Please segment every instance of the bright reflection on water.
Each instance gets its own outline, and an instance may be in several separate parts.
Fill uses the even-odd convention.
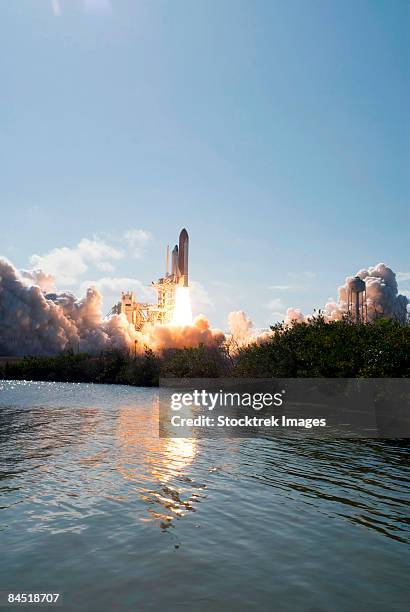
[[[404,441],[314,441],[297,434],[284,438],[243,440],[158,439],[158,390],[52,383],[0,382],[0,590],[12,589],[63,592],[65,610],[115,610],[316,610],[406,610],[408,601],[409,533],[406,506],[409,500],[408,447]]]

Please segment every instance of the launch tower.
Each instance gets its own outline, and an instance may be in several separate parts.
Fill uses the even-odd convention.
[[[188,287],[188,269],[189,237],[185,227],[180,233],[179,238],[179,242],[173,247],[171,258],[171,273],[169,270],[169,246],[167,246],[166,257],[166,268],[165,275],[152,284],[157,293],[157,304],[151,304],[138,302],[134,292],[123,292],[119,304],[115,306],[111,312],[121,313],[125,315],[129,323],[133,324],[138,331],[147,323],[152,323],[167,324],[172,322],[175,304],[175,294],[178,287]]]

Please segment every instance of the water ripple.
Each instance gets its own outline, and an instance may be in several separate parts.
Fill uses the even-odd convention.
[[[314,610],[331,609],[330,600],[323,601],[330,586],[339,611],[345,610],[345,600],[355,584],[356,599],[352,609],[365,609],[359,595],[366,581],[363,571],[352,559],[368,559],[375,574],[389,571],[391,585],[380,588],[375,609],[385,610],[405,585],[403,572],[404,544],[409,542],[408,506],[410,494],[408,443],[397,441],[312,440],[299,435],[247,440],[163,439],[158,438],[158,392],[154,390],[52,383],[10,383],[0,382],[0,536],[9,553],[7,565],[1,564],[0,575],[3,585],[15,575],[30,576],[40,588],[43,571],[56,586],[63,572],[69,588],[93,594],[93,605],[87,608],[74,598],[75,609],[99,610],[107,603],[93,585],[98,571],[107,574],[107,583],[118,590],[121,580],[152,586],[161,574],[161,590],[153,585],[157,607],[177,598],[173,580],[185,587],[185,603],[197,609],[207,609],[210,588],[223,610],[221,595],[228,588],[232,609],[251,609],[257,587],[259,609],[269,609],[272,598],[280,595],[287,584],[288,609],[300,609],[308,592]],[[129,588],[119,599],[118,609],[151,609]],[[207,578],[207,593],[200,582],[192,583],[192,571]],[[240,566],[245,557],[248,561],[246,578]],[[333,555],[333,567],[327,563],[327,553]],[[340,575],[345,576],[346,584],[340,585]]]

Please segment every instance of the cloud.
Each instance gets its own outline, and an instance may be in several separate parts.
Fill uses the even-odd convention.
[[[77,285],[82,277],[91,269],[111,275],[115,269],[115,264],[126,256],[131,256],[135,258],[141,257],[145,247],[151,236],[149,232],[135,228],[131,228],[117,236],[108,235],[103,238],[95,235],[92,239],[83,238],[73,247],[66,246],[55,248],[45,254],[35,254],[30,257],[30,263],[35,269],[42,270],[47,274],[53,275],[57,287],[62,288]]]
[[[410,272],[397,272],[396,277],[398,281],[409,281],[410,279]]]
[[[85,260],[93,264],[98,269],[102,271],[112,271],[114,268],[108,260],[112,260],[116,261],[124,257],[124,252],[113,247],[101,240],[97,239],[92,240],[86,239],[82,239],[78,245],[78,250],[83,256]]]
[[[66,247],[52,249],[54,250],[42,255],[33,254],[30,258],[30,263],[35,267],[40,268],[53,275],[60,286],[69,286],[75,284],[79,276],[86,272],[88,268],[78,250]]]
[[[112,278],[114,277],[103,277],[98,279],[83,281],[80,286],[80,294],[84,294],[89,287],[94,287],[102,294],[106,307],[114,305],[120,300],[122,291],[132,291],[135,293],[137,301],[144,302],[154,302],[156,297],[154,289],[146,286],[139,280],[128,277]]]
[[[288,273],[287,278],[291,281],[287,284],[276,284],[268,286],[270,291],[279,291],[303,292],[309,290],[316,275],[311,271],[303,271],[295,273]],[[274,297],[265,305],[270,311],[270,316],[277,321],[283,321],[286,317],[286,309],[285,305],[280,298]]]
[[[272,318],[276,321],[282,321],[286,319],[286,312],[280,311],[275,311],[271,313]]]
[[[292,273],[287,274],[287,276],[290,281],[289,283],[283,284],[282,283],[270,285],[268,289],[275,291],[304,291],[308,290],[311,286],[313,280],[316,276],[314,272],[310,271],[302,271],[304,272]]]
[[[293,289],[294,288],[290,285],[272,285],[268,288],[272,290],[285,291]]]
[[[285,308],[284,304],[283,303],[280,298],[274,298],[270,300],[267,305],[266,305],[269,310],[279,310]]]
[[[270,311],[271,316],[277,320],[282,320],[286,317],[285,310],[285,306],[280,298],[274,298],[270,300],[266,306],[271,312]]]
[[[132,251],[132,257],[136,258],[140,258],[142,255],[148,242],[151,240],[151,235],[148,231],[133,228],[125,232],[123,236],[126,243]]]
[[[276,320],[283,320],[285,317],[285,306],[280,298],[272,298],[266,305],[270,312],[271,317]]]
[[[74,247],[67,247],[55,248],[48,252],[42,255],[33,254],[30,258],[30,263],[34,268],[42,270],[48,274],[53,274],[57,286],[71,286],[76,284],[79,277],[86,273],[91,265],[104,272],[112,272],[114,268],[111,261],[116,261],[124,257],[124,252],[109,245],[100,239],[96,238],[91,240],[84,238]]]

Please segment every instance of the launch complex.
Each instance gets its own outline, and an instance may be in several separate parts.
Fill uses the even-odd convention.
[[[168,245],[166,252],[166,268],[165,275],[152,284],[157,293],[157,304],[138,302],[134,292],[122,292],[121,299],[118,305],[114,306],[113,311],[118,313],[124,314],[130,324],[134,325],[136,330],[140,330],[147,324],[170,324],[183,325],[192,323],[188,279],[188,260],[189,238],[186,228],[181,230],[179,237],[179,244],[173,248],[171,256],[171,271],[169,271],[170,250]]]
[[[142,330],[145,325],[170,325],[183,326],[192,324],[192,316],[189,289],[188,272],[189,236],[185,228],[180,231],[178,244],[175,245],[171,254],[169,244],[166,249],[166,260],[165,275],[150,285],[156,290],[157,296],[156,303],[139,302],[134,291],[123,291],[119,302],[114,306],[109,314],[123,314],[127,320],[138,331]],[[362,278],[357,276],[346,279],[346,311],[350,316],[352,321],[358,322],[368,322],[366,284]]]

